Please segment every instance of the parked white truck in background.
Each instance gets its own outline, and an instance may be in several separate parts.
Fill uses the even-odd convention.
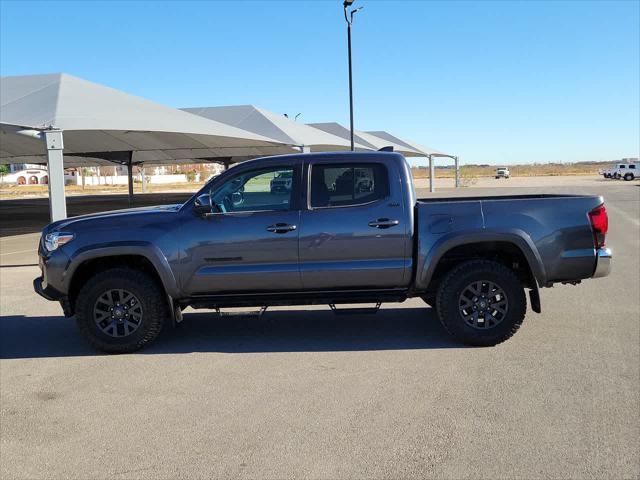
[[[503,178],[507,179],[510,177],[510,173],[508,167],[499,167],[496,169],[495,178],[498,179]]]
[[[619,163],[612,167],[601,171],[604,178],[625,179],[623,180],[629,181],[640,178],[640,168],[638,163]]]

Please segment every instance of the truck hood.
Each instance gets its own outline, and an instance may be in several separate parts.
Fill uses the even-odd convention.
[[[73,217],[51,223],[44,228],[43,235],[53,231],[60,231],[66,229],[83,226],[85,224],[105,219],[114,220],[119,220],[119,216],[124,222],[137,219],[141,216],[153,215],[177,211],[183,204],[176,204],[174,205],[164,205],[145,207],[141,207],[101,212]]]

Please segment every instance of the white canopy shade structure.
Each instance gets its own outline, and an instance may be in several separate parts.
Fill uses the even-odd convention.
[[[407,148],[409,148],[422,154],[422,156],[427,156],[431,155],[435,157],[448,157],[453,158],[453,156],[435,149],[402,139],[385,131],[367,131],[367,133],[381,139],[401,145]]]
[[[302,151],[319,152],[350,150],[350,141],[342,136],[335,135],[329,132],[307,125],[293,121],[283,115],[279,114],[251,105],[206,107],[184,108],[184,111],[261,135],[278,140],[284,143],[298,146]],[[369,150],[373,148],[369,145],[361,144],[356,144],[356,150]]]
[[[350,149],[350,130],[336,122],[327,122],[323,123],[310,123],[306,125],[323,131],[339,137],[347,141]],[[357,145],[360,145],[369,150],[379,150],[376,146],[368,142],[354,132],[354,142],[357,150]]]
[[[392,147],[394,151],[398,152],[408,157],[417,156],[422,156],[422,154],[416,150],[405,145],[377,137],[366,132],[354,130],[354,140],[358,143],[366,146],[373,150],[379,150],[383,148]],[[340,136],[345,139],[350,140],[350,129],[334,122],[329,123],[311,123],[310,126]]]
[[[67,214],[64,200],[63,157],[74,157],[75,163],[106,162],[125,164],[129,169],[129,193],[132,198],[132,164],[164,164],[196,159],[229,163],[259,156],[293,152],[292,147],[283,142],[130,95],[120,91],[65,74],[4,77],[0,78],[0,163],[47,163],[49,170],[49,188],[52,219],[64,218]]]
[[[369,131],[365,133],[387,141],[402,145],[406,148],[413,149],[429,159],[430,179],[430,191],[435,192],[435,186],[434,182],[435,178],[435,168],[433,159],[437,157],[443,157],[452,158],[455,163],[455,186],[459,188],[459,157],[436,150],[432,148],[399,138],[385,131]]]

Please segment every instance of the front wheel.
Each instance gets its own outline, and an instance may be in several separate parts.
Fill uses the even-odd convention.
[[[76,322],[82,334],[95,349],[110,353],[126,353],[136,351],[154,340],[160,332],[165,322],[169,318],[168,303],[162,289],[156,281],[143,272],[126,268],[114,268],[99,273],[88,280],[78,293],[76,303]]]
[[[526,311],[526,297],[520,281],[513,271],[499,263],[485,260],[474,260],[460,264],[449,272],[441,283],[437,296],[437,313],[442,324],[451,335],[463,343],[475,346],[492,346],[507,340],[518,330],[524,319]]]

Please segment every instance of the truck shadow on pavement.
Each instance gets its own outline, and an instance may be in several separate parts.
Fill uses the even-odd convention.
[[[215,312],[185,314],[183,322],[174,329],[169,328],[151,345],[138,354],[172,354],[202,352],[241,353],[274,352],[313,352],[459,348],[465,347],[450,339],[436,318],[433,309],[417,308],[385,309],[374,315],[335,315],[328,311],[289,310],[268,312],[260,318],[240,315],[219,317]],[[21,358],[60,357],[101,355],[90,347],[79,334],[74,320],[55,316],[36,317],[16,316],[5,316],[0,319],[0,359]]]

